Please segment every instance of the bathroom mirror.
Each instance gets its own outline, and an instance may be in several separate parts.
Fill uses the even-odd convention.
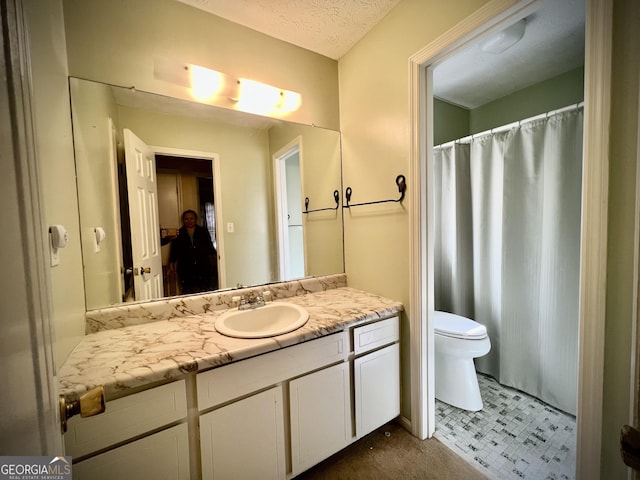
[[[344,272],[343,239],[340,133],[336,131],[201,104],[72,77],[70,81],[71,102],[87,311],[134,301],[145,301],[182,294],[176,281],[167,271],[171,240],[182,224],[181,213],[191,208],[199,213],[199,223],[209,230],[217,251],[217,278],[209,284],[212,290],[265,284],[305,277]],[[131,170],[151,170],[156,186],[139,205],[144,205],[143,211],[131,211],[140,194],[131,180]],[[162,269],[141,263],[140,256],[160,258]],[[139,140],[144,147],[131,147],[131,138]]]

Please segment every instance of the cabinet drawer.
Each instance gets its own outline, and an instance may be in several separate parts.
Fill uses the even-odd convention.
[[[359,327],[353,328],[354,352],[356,355],[367,352],[385,345],[395,342],[399,340],[399,317],[396,316],[382,321],[372,323]]]
[[[344,361],[348,355],[348,332],[344,331],[324,337],[231,364],[198,374],[197,379],[198,389],[198,409],[201,411],[292,378],[337,362]]]
[[[188,441],[188,426],[184,423],[106,452],[73,465],[73,480],[147,479],[190,480]]]
[[[186,417],[187,412],[186,401],[186,390],[184,380],[174,382],[158,387],[125,397],[107,402],[105,412],[96,416],[84,418],[77,416],[68,420],[68,431],[64,434],[66,454],[75,457],[80,457],[129,439]]]

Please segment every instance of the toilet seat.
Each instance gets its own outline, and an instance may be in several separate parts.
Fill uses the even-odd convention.
[[[434,311],[433,320],[434,318],[434,333],[453,338],[477,340],[487,337],[487,331],[485,326],[468,318],[458,315],[440,311]]]

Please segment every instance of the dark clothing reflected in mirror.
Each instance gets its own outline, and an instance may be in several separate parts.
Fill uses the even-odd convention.
[[[183,215],[184,226],[179,229],[177,237],[171,243],[171,248],[169,260],[169,268],[176,271],[181,294],[199,293],[218,289],[216,251],[212,243],[211,237],[207,229],[196,224],[197,216],[194,211],[186,211]]]

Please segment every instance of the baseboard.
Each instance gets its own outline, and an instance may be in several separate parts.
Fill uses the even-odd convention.
[[[401,415],[394,420],[405,429],[410,432],[412,432],[412,425],[411,420],[406,417],[406,416]]]

